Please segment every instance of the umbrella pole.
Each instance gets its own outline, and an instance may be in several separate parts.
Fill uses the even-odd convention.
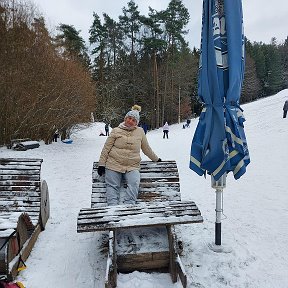
[[[221,245],[221,215],[223,211],[221,203],[223,190],[222,188],[217,188],[216,191],[216,210],[215,208],[216,214],[215,231],[215,244],[217,245]]]
[[[212,175],[211,178],[211,186],[216,189],[216,210],[215,208],[216,213],[215,232],[215,244],[217,245],[221,245],[221,215],[223,211],[222,203],[223,189],[224,188],[226,187],[226,172],[225,174],[221,176],[219,180],[216,181]]]

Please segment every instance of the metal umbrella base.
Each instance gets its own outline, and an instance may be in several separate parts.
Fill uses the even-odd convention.
[[[234,250],[231,247],[224,244],[220,245],[216,245],[215,243],[209,243],[208,245],[209,249],[213,251],[213,252],[220,253],[230,253]]]
[[[224,175],[220,177],[220,179],[216,181],[212,175],[211,178],[211,186],[216,189],[216,207],[215,211],[216,211],[215,232],[215,243],[211,244],[208,244],[208,246],[211,250],[215,252],[229,253],[233,250],[229,247],[221,245],[222,244],[221,235],[221,215],[223,211],[222,198],[223,200],[223,190],[226,186],[226,172]]]

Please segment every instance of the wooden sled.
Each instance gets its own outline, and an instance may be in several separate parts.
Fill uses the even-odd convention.
[[[40,232],[44,230],[50,212],[48,187],[45,180],[41,181],[40,173],[41,169],[42,159],[7,158],[0,158],[0,251],[0,276],[5,276],[10,282],[14,279],[28,257],[35,243]]]
[[[77,232],[109,231],[109,249],[107,263],[105,282],[105,288],[117,287],[117,272],[125,273],[135,271],[169,271],[173,282],[177,282],[178,275],[182,283],[183,287],[187,287],[187,277],[179,255],[182,249],[182,243],[177,238],[174,225],[178,224],[197,223],[204,222],[199,210],[193,201],[181,201],[180,188],[178,169],[175,161],[152,162],[148,161],[142,161],[140,170],[141,178],[137,205],[127,205],[107,206],[105,183],[100,181],[97,172],[98,163],[94,162],[92,176],[92,191],[91,208],[81,209],[78,217]]]

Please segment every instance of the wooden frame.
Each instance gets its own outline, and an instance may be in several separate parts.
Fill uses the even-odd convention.
[[[140,174],[141,176],[139,194],[137,204],[133,205],[127,205],[107,206],[105,191],[105,183],[100,181],[97,172],[98,162],[93,163],[92,180],[92,185],[91,208],[85,208],[81,209],[78,217],[77,228],[77,233],[100,231],[109,231],[109,250],[107,260],[107,264],[105,282],[105,288],[117,287],[117,272],[130,272],[135,270],[144,271],[165,271],[169,272],[173,283],[180,279],[183,287],[187,287],[187,276],[179,255],[180,248],[178,245],[177,236],[175,232],[174,225],[191,223],[202,223],[203,219],[197,205],[192,201],[181,201],[179,177],[177,166],[175,161],[152,162],[148,161],[141,162]],[[167,248],[159,251],[148,251],[142,252],[137,245],[138,244],[127,240],[130,232],[132,238],[137,237],[138,230],[143,232],[140,238],[153,233],[152,229],[159,229],[159,242],[167,242]],[[127,245],[129,252],[122,251],[119,247]],[[125,182],[122,188],[125,189]]]
[[[47,184],[45,180],[41,180],[41,169],[42,159],[12,158],[0,158],[0,217],[1,221],[0,230],[0,247],[3,246],[0,252],[0,275],[6,276],[9,280],[13,280],[17,276],[19,266],[23,265],[20,260],[26,261],[37,239],[40,232],[44,230],[50,213],[49,198],[49,193]]]

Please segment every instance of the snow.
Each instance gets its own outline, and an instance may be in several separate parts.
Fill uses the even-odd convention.
[[[198,119],[192,119],[190,128],[182,129],[183,123],[170,126],[169,139],[162,139],[162,129],[148,132],[147,136],[151,146],[158,156],[167,160],[176,160],[179,168],[182,200],[194,200],[204,217],[204,223],[180,225],[177,229],[181,231],[184,249],[181,259],[188,276],[188,287],[208,288],[237,287],[270,288],[288,287],[287,267],[288,211],[287,175],[288,155],[287,149],[288,133],[288,119],[282,119],[282,106],[288,98],[288,90],[284,90],[274,96],[269,97],[242,106],[246,119],[245,128],[251,159],[246,173],[237,182],[229,173],[224,193],[222,223],[222,250],[218,253],[209,248],[214,244],[215,206],[215,190],[211,187],[210,178],[200,177],[189,169],[190,146]],[[90,127],[76,132],[71,137],[73,142],[70,146],[59,141],[50,145],[41,144],[39,148],[25,151],[15,151],[0,147],[0,157],[18,157],[43,158],[42,177],[49,185],[51,215],[45,231],[41,233],[26,263],[28,268],[21,272],[16,280],[23,282],[26,287],[33,288],[39,287],[46,288],[57,287],[62,288],[81,287],[104,287],[106,263],[107,256],[101,252],[102,233],[76,233],[77,216],[81,208],[89,208],[91,199],[91,176],[93,161],[98,161],[101,150],[106,138],[98,135],[104,128],[104,123],[95,123]],[[172,284],[169,274],[151,274],[135,272],[125,275],[119,274],[117,287],[157,288],[182,287],[180,282]],[[143,160],[149,160],[143,156]]]

